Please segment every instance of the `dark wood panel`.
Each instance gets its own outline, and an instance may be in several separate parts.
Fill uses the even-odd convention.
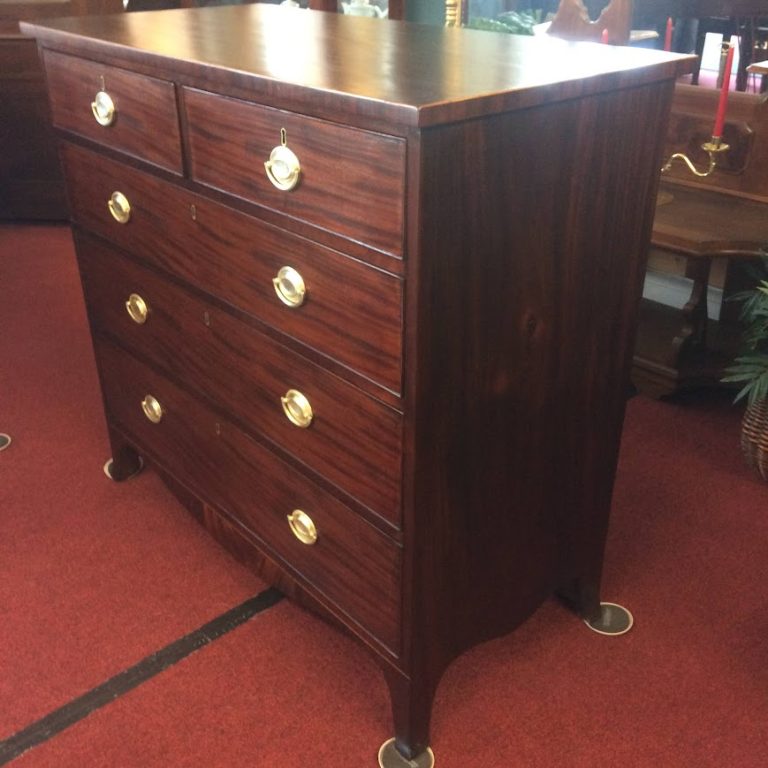
[[[110,66],[46,51],[44,56],[48,73],[48,88],[54,125],[133,156],[178,173],[182,172],[180,132],[175,89],[173,83],[139,75]],[[108,126],[99,125],[92,114],[91,105],[99,90],[108,91],[114,103],[116,112],[114,123]]]
[[[344,235],[396,256],[402,256],[405,145],[402,139],[352,129],[299,115],[189,89],[183,91],[183,103],[188,126],[191,177],[195,180]],[[285,132],[288,147],[297,155],[301,164],[300,180],[295,189],[288,191],[277,190],[267,177],[263,167],[274,147],[281,145],[281,131]]]
[[[706,387],[725,386],[720,382],[725,368],[732,362],[740,347],[741,328],[736,324],[696,318],[679,309],[644,299],[641,305],[640,324],[632,374],[633,384],[646,396],[657,398],[668,396],[681,391]],[[701,323],[706,324],[703,330],[707,344],[698,343],[697,337],[701,330]]]
[[[49,117],[45,105],[45,87],[41,77],[33,80],[24,78],[0,81],[0,128],[3,146],[7,148],[13,147],[16,151],[3,151],[0,155],[0,178],[5,179],[12,177],[34,180],[48,177],[52,179],[60,175],[55,141],[48,122]]]
[[[260,541],[292,576],[339,605],[360,629],[372,635],[396,654],[399,648],[400,576],[400,548],[328,493],[311,483],[306,477],[245,436],[235,426],[206,409],[191,396],[108,343],[96,341],[97,356],[109,414],[135,439],[139,450],[146,448],[168,472],[189,488],[204,492],[205,498],[226,511]],[[298,508],[310,515],[319,533],[315,545],[306,545],[295,539],[285,517]],[[165,408],[161,422],[155,425],[144,417],[140,403],[147,393],[153,394]]]
[[[673,85],[664,88],[643,87],[432,131],[423,136],[418,166],[422,185],[418,199],[422,217],[408,237],[423,244],[407,273],[406,356],[416,347],[421,351],[416,368],[406,367],[407,432],[406,455],[413,458],[404,478],[405,582],[414,585],[406,637],[415,638],[411,672],[421,683],[394,676],[389,680],[403,740],[422,745],[430,686],[436,686],[444,666],[464,647],[515,628],[555,589],[567,592],[582,615],[596,615],[604,546],[661,153],[661,132],[647,132],[648,124],[664,127]],[[451,196],[432,195],[434,189],[451,189]]]
[[[210,534],[232,554],[269,584],[273,585],[294,603],[311,611],[340,631],[350,633],[350,616],[308,583],[295,579],[287,569],[281,566],[275,557],[265,551],[259,539],[221,510],[204,504],[202,510],[192,509],[193,513]],[[361,632],[359,627],[353,624],[351,635],[369,648],[382,662],[397,665],[397,658],[389,648],[383,648],[380,642],[366,632]],[[169,476],[165,472],[164,481],[168,484]],[[162,469],[156,466],[162,476]]]
[[[251,429],[276,443],[350,495],[397,526],[400,518],[401,415],[333,376],[212,305],[199,300],[147,270],[141,268],[95,241],[81,236],[77,238],[79,258],[89,312],[97,328],[117,338],[130,349],[149,360],[246,423]],[[309,428],[295,427],[284,415],[280,399],[290,388],[300,391],[310,402],[314,416]],[[150,308],[147,321],[140,326],[131,320],[124,305],[131,293],[140,294]]]
[[[23,19],[55,18],[96,14],[117,13],[123,11],[122,0],[4,0],[0,5],[0,21],[5,20],[16,21]]]
[[[144,260],[170,272],[350,368],[395,393],[401,390],[402,324],[402,281],[398,278],[214,202],[209,199],[83,149],[65,143],[61,151],[67,173],[69,194],[74,220],[127,249]],[[304,277],[308,297],[302,306],[293,310],[279,301],[271,281],[283,265],[293,266]],[[117,224],[108,212],[107,201],[114,190],[122,191],[132,204],[132,217],[127,227]]]
[[[55,139],[50,127],[50,117],[42,69],[35,41],[21,35],[18,20],[81,15],[87,13],[122,12],[121,0],[14,0],[0,3],[0,220],[65,220],[68,215],[63,180],[55,148]]]
[[[0,71],[2,75],[2,81],[22,79],[38,82],[43,81],[43,74],[36,45],[33,40],[20,37],[1,36],[0,41]]]
[[[67,213],[63,182],[53,133],[51,129],[43,73],[34,42],[23,38],[0,38],[0,157],[0,219],[60,220],[66,217]]]

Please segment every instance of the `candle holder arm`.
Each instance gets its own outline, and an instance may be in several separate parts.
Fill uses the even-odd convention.
[[[684,153],[673,153],[661,168],[662,173],[669,171],[672,166],[673,161],[677,159],[682,161],[694,175],[701,178],[710,176],[714,172],[721,154],[729,149],[729,145],[722,142],[721,136],[712,136],[711,140],[702,144],[702,149],[708,153],[709,161],[708,168],[704,171],[699,170],[694,164],[692,160]]]

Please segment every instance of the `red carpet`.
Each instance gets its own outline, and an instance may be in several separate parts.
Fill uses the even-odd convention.
[[[470,651],[448,670],[435,702],[432,743],[439,768],[764,768],[768,755],[768,487],[743,465],[738,444],[740,410],[721,395],[703,395],[672,405],[634,397],[628,406],[607,556],[604,598],[626,604],[635,615],[636,627],[619,639],[596,636],[553,599],[515,633]],[[14,444],[0,455],[0,740],[262,589],[262,585],[213,544],[149,473],[125,485],[110,484],[100,473],[107,450],[79,291],[65,229],[0,229],[0,353],[0,430],[13,434]],[[354,642],[284,601],[11,762],[20,768],[120,767],[323,768],[376,766],[375,751],[391,730],[387,693],[379,669]]]
[[[114,484],[100,470],[109,454],[96,375],[68,228],[57,227],[15,229],[0,226],[0,431],[11,434],[13,444],[0,455],[0,740],[262,589],[263,584],[218,548],[149,471],[129,484]]]

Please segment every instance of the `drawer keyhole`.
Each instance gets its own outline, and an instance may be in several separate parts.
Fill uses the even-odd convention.
[[[269,159],[264,164],[268,179],[278,190],[289,191],[297,186],[301,173],[300,161],[295,153],[287,147],[287,139],[286,130],[281,128],[281,144],[272,149]]]

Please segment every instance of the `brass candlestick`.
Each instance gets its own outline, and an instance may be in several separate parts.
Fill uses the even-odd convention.
[[[661,170],[662,173],[669,171],[674,160],[678,159],[684,162],[691,172],[698,177],[707,177],[711,175],[717,166],[718,160],[722,153],[729,149],[729,145],[722,142],[722,137],[713,135],[709,142],[705,142],[701,147],[708,153],[709,159],[709,163],[708,167],[704,172],[698,169],[687,155],[683,153],[676,153],[671,156],[664,165]]]

